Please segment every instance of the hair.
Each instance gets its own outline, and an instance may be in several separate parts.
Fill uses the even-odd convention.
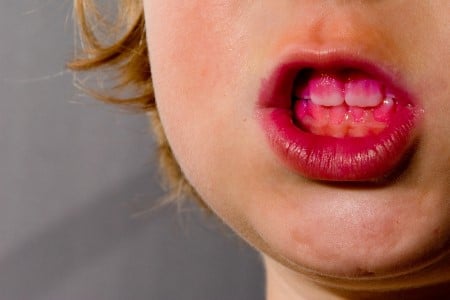
[[[79,73],[98,71],[101,79],[106,80],[110,74],[114,74],[112,85],[116,96],[109,94],[99,83],[95,89],[87,87],[85,83],[75,82],[86,93],[106,103],[118,105],[134,111],[145,112],[150,116],[151,124],[156,139],[160,170],[163,176],[163,182],[169,190],[168,200],[180,199],[188,196],[198,201],[203,208],[208,208],[187,180],[173,154],[163,129],[156,106],[146,38],[145,22],[142,1],[132,0],[117,0],[117,7],[113,10],[103,2],[99,4],[96,0],[74,0],[74,16],[76,21],[77,37],[81,42],[81,46],[75,55],[74,59],[67,64],[68,68]],[[131,96],[120,98],[116,95],[124,91],[129,92],[130,88],[133,92]]]

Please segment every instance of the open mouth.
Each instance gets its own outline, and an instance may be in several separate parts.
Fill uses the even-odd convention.
[[[293,62],[284,64],[275,70],[270,78],[263,82],[259,102],[260,114],[264,130],[273,149],[289,166],[303,175],[312,179],[332,181],[376,181],[387,177],[394,172],[406,155],[414,142],[417,124],[422,110],[406,90],[396,84],[390,76],[371,63],[333,58],[329,60],[312,63]]]
[[[293,119],[296,125],[305,131],[314,134],[324,136],[330,136],[338,138],[351,137],[362,137],[370,135],[377,135],[387,128],[395,114],[398,105],[407,105],[407,109],[413,107],[408,103],[399,103],[394,94],[386,89],[382,83],[368,75],[356,70],[323,70],[303,69],[297,76],[293,86],[292,103]]]

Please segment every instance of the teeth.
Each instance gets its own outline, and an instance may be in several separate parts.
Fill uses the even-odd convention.
[[[346,106],[344,105],[339,105],[341,106],[337,106],[330,109],[329,117],[330,119],[330,123],[334,125],[340,124],[344,121],[346,114],[348,110]]]
[[[366,74],[354,71],[340,73],[331,71],[313,73],[307,82],[296,85],[294,92],[295,99],[294,108],[294,117],[302,128],[314,134],[323,135],[339,138],[348,137],[362,137],[372,134],[380,134],[389,124],[392,119],[396,109],[397,103],[394,96],[378,81],[371,78]]]
[[[302,119],[306,116],[307,116],[309,111],[308,106],[308,102],[303,100],[301,101],[297,101],[294,108],[295,114],[297,118],[298,119]]]
[[[353,127],[349,128],[348,134],[353,137],[363,137],[369,134],[369,129],[365,126],[356,126],[358,127]]]
[[[339,80],[336,76],[332,76],[328,74],[320,74],[312,77],[309,83],[310,89],[310,97],[312,102],[319,105],[326,106],[336,106],[340,105],[344,103],[344,86],[343,82]]]
[[[334,128],[330,128],[328,132],[329,135],[336,138],[342,138],[346,136],[348,131],[348,126],[345,124],[342,125]]]
[[[297,101],[295,108],[295,118],[303,128],[314,134],[321,135],[325,135],[340,138],[347,136],[352,137],[362,137],[371,134],[380,134],[388,125],[389,121],[392,117],[393,110],[395,109],[395,103],[393,99],[386,99],[380,107],[370,109],[358,107],[350,107],[345,104],[339,106],[327,107],[315,104],[308,100],[303,100]],[[378,118],[374,115],[378,114]]]
[[[315,123],[321,126],[328,124],[330,116],[330,114],[329,109],[323,106],[319,105],[312,105],[311,108],[311,114],[314,119],[315,119]]]
[[[395,106],[395,102],[392,96],[388,96],[379,107],[375,108],[373,112],[374,119],[377,121],[384,122],[388,121],[390,119],[391,115],[394,111]]]
[[[349,106],[368,107],[374,107],[379,105],[383,100],[383,93],[381,84],[377,81],[372,79],[364,78],[357,78],[351,78],[345,85],[345,101]]]
[[[366,75],[358,73],[354,73],[349,76],[348,80],[344,80],[341,75],[331,72],[327,73],[316,73],[312,75],[307,85],[301,85],[297,86],[294,94],[298,99],[309,100],[318,105],[327,106],[337,106],[341,105],[345,102],[348,106],[367,107],[375,107],[380,105],[383,101],[384,89],[382,85],[379,81],[370,78]]]
[[[378,134],[382,132],[386,127],[386,124],[378,122],[373,122],[371,125],[371,132],[374,134]]]
[[[368,113],[366,109],[359,107],[355,106],[351,106],[350,108],[349,106],[349,112],[355,122],[363,122],[368,119],[367,118]]]

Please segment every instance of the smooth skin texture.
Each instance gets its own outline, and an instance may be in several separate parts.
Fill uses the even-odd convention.
[[[239,234],[264,255],[267,273],[267,299],[388,299],[390,291],[450,281],[450,261],[447,256],[450,227],[450,118],[449,80],[450,66],[450,2],[446,0],[425,1],[419,0],[352,1],[284,0],[144,0],[150,59],[158,109],[170,145],[187,178],[211,209]],[[261,83],[279,63],[286,49],[321,51],[348,50],[388,67],[420,102],[425,113],[419,128],[414,155],[401,176],[381,186],[327,184],[310,180],[286,167],[269,147],[257,117],[257,104]],[[430,289],[414,290],[411,295],[421,297],[430,292],[443,294],[448,286],[444,284]]]

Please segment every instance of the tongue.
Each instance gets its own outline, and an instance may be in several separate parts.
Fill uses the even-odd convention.
[[[311,75],[306,82],[296,85],[294,92],[295,104],[294,109],[296,122],[301,128],[314,134],[331,136],[340,138],[348,136],[353,137],[361,137],[369,135],[378,134],[385,129],[395,110],[396,103],[393,97],[386,93],[382,83],[361,72],[354,71],[345,73],[329,72],[316,72]]]

